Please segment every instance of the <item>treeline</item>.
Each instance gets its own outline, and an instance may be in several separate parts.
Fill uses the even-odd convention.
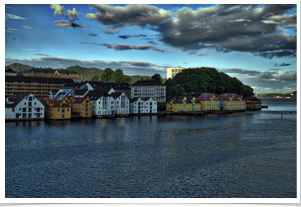
[[[99,81],[99,77],[101,81],[117,81],[125,83],[131,83],[131,77],[123,74],[123,70],[119,69],[116,69],[115,71],[110,68],[106,68],[102,74],[101,76],[95,76],[89,81]]]
[[[183,96],[187,93],[189,95],[198,94],[206,92],[212,93],[216,94],[216,93],[220,94],[225,93],[236,93],[245,97],[254,95],[253,90],[250,86],[244,84],[239,80],[235,77],[231,77],[223,72],[219,72],[214,68],[204,67],[200,67],[202,68],[186,69],[182,70],[181,72],[176,74],[174,78],[166,80],[165,84],[166,86],[166,92],[167,100],[169,100],[175,96]]]

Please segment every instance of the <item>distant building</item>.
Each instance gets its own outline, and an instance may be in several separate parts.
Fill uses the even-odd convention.
[[[137,98],[135,97],[146,98],[151,98],[156,101],[159,102],[166,102],[166,85],[162,84],[160,81],[150,80],[140,80],[128,87],[132,88],[131,89],[131,98]]]
[[[200,111],[201,109],[201,104],[195,97],[191,96],[176,96],[178,97],[173,97],[173,98],[166,102],[166,111],[171,112],[176,112],[193,111]]]
[[[245,105],[247,110],[260,110],[262,109],[261,100],[256,97],[247,97],[243,100],[245,100]]]
[[[75,82],[71,79],[55,78],[42,78],[34,77],[14,76],[5,76],[5,96],[7,97],[11,95],[12,93],[16,94],[23,93],[32,93],[34,96],[39,97],[46,97],[51,90],[58,90],[64,85],[67,83],[73,83]]]
[[[56,78],[73,79],[82,80],[82,74],[78,74],[76,71],[69,69],[62,69],[42,68],[37,68],[33,67],[33,68],[27,70],[22,73],[25,77],[31,77],[50,78]]]
[[[151,98],[139,98],[135,97],[137,98],[131,98],[130,100],[130,104],[129,113],[132,114],[137,115],[152,114],[156,114],[157,112],[157,101],[156,101]]]
[[[129,99],[131,96],[131,88],[130,88],[128,83],[122,83],[118,81],[117,82],[105,81],[92,81],[90,82],[89,82],[94,89],[98,89],[102,88],[105,89],[109,88],[113,88],[115,92],[121,92],[125,93],[125,94]]]
[[[235,93],[223,93],[217,98],[220,100],[221,106],[220,104],[221,110],[245,110],[246,106],[245,104],[245,100],[242,95],[239,95]]]
[[[185,69],[189,69],[187,68],[182,68],[178,66],[179,67],[175,67],[167,68],[167,79],[171,78],[171,79],[175,77],[175,75]]]
[[[69,103],[65,100],[60,100],[56,98],[55,99],[51,99],[47,97],[39,97],[41,98],[37,98],[44,104],[45,108],[45,118],[50,119],[71,119],[71,107]]]
[[[17,76],[17,72],[16,72],[10,68],[5,68],[5,76]]]
[[[115,116],[128,116],[129,114],[129,100],[125,93],[121,92],[114,92],[109,95],[112,96],[115,100]]]
[[[14,94],[9,97],[6,98],[5,103],[5,120],[27,120],[44,119],[44,112],[45,106],[31,93],[23,93],[21,94]]]
[[[204,111],[220,110],[220,101],[214,94],[210,93],[202,93],[197,99],[201,104],[201,110]]]

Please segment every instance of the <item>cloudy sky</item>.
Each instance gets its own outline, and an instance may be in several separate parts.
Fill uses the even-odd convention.
[[[166,69],[173,66],[188,67],[213,67],[232,76],[236,77],[245,84],[258,88],[258,93],[289,93],[296,90],[297,84],[297,60],[296,56],[297,48],[297,27],[296,23],[297,15],[297,4],[282,5],[278,4],[227,5],[213,4],[167,4],[131,5],[123,4],[113,5],[91,4],[87,5],[83,4],[5,4],[5,65],[19,63],[37,67],[65,68],[70,66],[79,65],[83,67],[111,68],[115,70],[120,68],[128,75],[152,75],[157,72],[166,78]]]

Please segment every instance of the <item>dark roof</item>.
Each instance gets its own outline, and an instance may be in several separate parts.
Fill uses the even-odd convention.
[[[49,74],[54,75],[57,70],[59,74],[66,75],[79,75],[76,71],[69,69],[60,69],[44,68],[32,68],[27,70],[26,71],[22,73],[25,74],[31,74],[33,72],[36,74],[46,74],[44,75]]]
[[[212,99],[209,99],[214,97],[214,94],[212,93],[204,93],[200,95],[197,99],[199,101],[209,101]],[[218,98],[214,98],[213,100],[218,101],[219,99]]]
[[[87,89],[74,89],[73,92],[74,90],[74,95],[83,95],[89,90]]]
[[[245,100],[259,101],[261,100],[256,97],[246,97]]]
[[[9,102],[13,102],[14,103],[10,104],[5,101],[5,108],[13,108],[21,101],[27,96],[31,94],[32,93],[19,93],[21,94],[16,94],[12,95],[6,99],[10,100],[9,101]]]
[[[15,71],[10,68],[5,68],[5,73],[17,73]]]
[[[63,89],[79,89],[83,86],[87,84],[83,82],[79,83],[69,82],[71,83],[66,83],[65,85],[60,88]]]
[[[33,77],[15,76],[5,76],[5,81],[9,81],[24,82],[32,82],[49,83],[63,83],[61,84],[68,83],[73,83],[75,82],[71,79],[55,78],[45,78]]]
[[[123,83],[116,81],[118,82],[112,82],[106,81],[102,82],[92,81],[94,82],[89,82],[93,88],[114,88],[114,89],[118,88],[122,89],[126,89],[130,90],[129,85],[128,83]]]
[[[94,88],[94,91],[103,91],[108,92],[112,89],[110,88]]]
[[[120,97],[123,92],[113,92],[115,93],[111,93],[110,96],[111,96],[115,99],[119,97],[119,95]]]
[[[87,97],[75,97],[74,100],[75,98],[74,103],[81,103],[87,99],[89,98]]]
[[[131,98],[130,99],[129,98],[130,102],[134,102],[138,100],[140,98],[138,97],[134,97],[136,98]]]
[[[97,91],[93,90],[95,91],[89,91],[87,95],[85,96],[87,97],[91,100],[96,100],[100,98],[101,97],[105,96],[105,97],[109,96],[107,92],[103,91]]]
[[[165,85],[160,82],[161,81],[151,80],[147,80],[143,81],[145,80],[141,80],[139,81],[138,81],[131,85],[132,86],[139,86],[154,85],[160,85],[164,86]]]

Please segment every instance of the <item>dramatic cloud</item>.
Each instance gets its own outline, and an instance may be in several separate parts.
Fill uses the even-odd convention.
[[[14,33],[16,32],[14,31],[20,31],[14,27],[9,25],[5,25],[5,32]]]
[[[108,49],[123,50],[146,50],[150,49],[155,50],[160,52],[164,52],[164,50],[157,48],[153,46],[145,45],[138,45],[138,46],[123,44],[117,44],[103,43],[101,44],[97,43],[81,42],[81,44],[92,44],[100,46],[104,46],[108,48]]]
[[[78,20],[78,15],[84,15],[81,13],[76,11],[76,10],[74,7],[72,11],[70,10],[65,11],[64,7],[59,5],[60,4],[51,4],[51,6],[50,8],[55,10],[54,12],[54,16],[60,15],[69,19],[69,22],[67,22],[63,20],[58,21],[54,22],[56,27],[74,27],[72,28],[81,27],[89,27],[88,25],[84,25],[79,23],[75,23],[76,20]]]
[[[42,67],[47,66],[45,67],[60,68],[66,68],[72,66],[78,65],[82,67],[89,68],[95,67],[100,69],[111,68],[114,70],[119,68],[123,70],[124,74],[129,75],[144,75],[151,76],[156,73],[160,73],[162,77],[166,77],[167,68],[172,67],[169,65],[158,65],[143,61],[134,61],[130,60],[114,61],[104,61],[98,60],[84,61],[76,59],[62,58],[47,56],[43,57],[28,59],[17,59],[5,58],[5,66],[14,63],[19,63],[32,66],[38,67]]]
[[[128,5],[123,7],[104,5],[92,5],[100,12],[93,14],[87,14],[86,17],[97,20],[105,25],[119,26],[138,25],[144,27],[151,24],[149,28],[159,32],[161,36],[161,41],[169,45],[188,52],[204,49],[214,49],[219,52],[229,52],[233,51],[244,52],[249,52],[265,58],[296,57],[296,37],[285,33],[285,28],[296,28],[296,14],[289,15],[285,14],[291,9],[296,7],[296,5],[269,4],[265,5],[253,5],[216,5],[211,7],[203,8],[194,11],[190,8],[185,7],[178,9],[174,17],[170,11],[166,11],[157,7],[148,5]]]
[[[233,51],[248,52],[267,58],[280,57],[295,57],[296,53],[296,36],[292,36],[284,33],[284,30],[281,30],[280,27],[293,27],[296,22],[296,15],[284,15],[289,10],[296,6],[294,5],[267,5],[263,6],[253,5],[218,5],[206,8],[202,8],[196,11],[189,8],[183,8],[177,11],[177,16],[159,25],[157,29],[162,35],[162,41],[169,45],[174,46],[186,51],[205,49],[214,49],[220,52],[229,52]],[[271,20],[275,21],[274,24],[267,23]]]
[[[252,70],[237,68],[217,68],[218,71],[226,73],[232,77],[236,77],[245,84],[253,87],[257,86],[259,88],[257,89],[264,88],[269,88],[269,92],[261,90],[258,90],[258,93],[273,93],[271,92],[288,93],[294,91],[297,87],[297,72],[295,71],[291,71],[279,72],[280,69],[270,69],[266,71],[262,72],[260,71]]]
[[[100,13],[90,13],[86,14],[86,18],[94,19],[100,22],[105,25],[114,25],[119,26],[138,25],[143,26],[150,25],[157,25],[162,22],[172,17],[172,13],[170,11],[166,11],[157,7],[149,5],[128,5],[124,7],[105,5],[92,5],[93,8],[97,9]]]

